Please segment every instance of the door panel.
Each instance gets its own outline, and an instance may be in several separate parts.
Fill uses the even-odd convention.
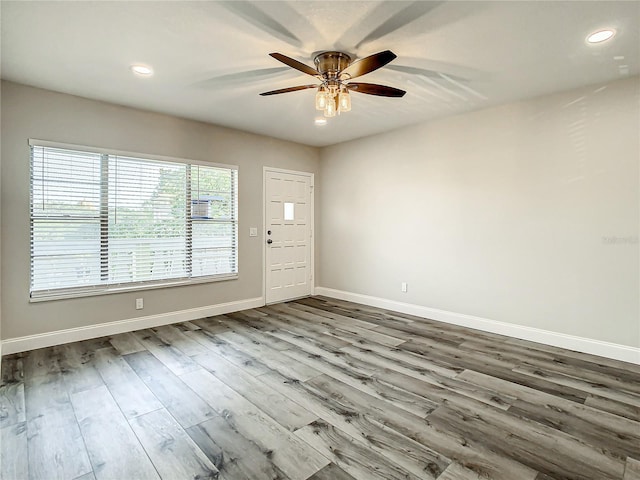
[[[297,174],[265,170],[265,237],[266,243],[265,267],[266,303],[273,303],[312,294],[311,234],[312,230],[311,219],[311,208],[312,176],[308,174]]]

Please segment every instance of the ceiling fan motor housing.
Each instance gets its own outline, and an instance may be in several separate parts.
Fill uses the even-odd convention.
[[[339,73],[350,65],[351,61],[351,57],[345,53],[334,51],[326,51],[315,56],[314,61],[316,68],[326,80],[336,80]]]

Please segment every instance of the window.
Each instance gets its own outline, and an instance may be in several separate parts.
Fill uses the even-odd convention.
[[[294,210],[295,204],[293,203],[288,202],[284,202],[284,220],[287,221],[291,221],[295,219]]]
[[[45,298],[93,294],[159,285],[176,284],[237,277],[237,168],[141,158],[97,151],[85,151],[31,143],[31,298]]]

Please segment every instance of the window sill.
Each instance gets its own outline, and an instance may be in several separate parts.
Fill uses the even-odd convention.
[[[97,287],[85,290],[52,292],[49,294],[39,294],[35,297],[29,298],[29,303],[37,303],[58,300],[97,296],[138,291],[194,285],[239,279],[239,275],[237,274],[220,275],[213,277],[204,277],[196,279],[169,281],[145,282],[123,286],[115,286],[107,288]]]

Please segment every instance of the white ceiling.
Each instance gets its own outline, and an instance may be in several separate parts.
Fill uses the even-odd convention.
[[[600,84],[638,73],[640,60],[640,1],[527,1],[345,2],[339,1],[233,2],[57,2],[1,1],[2,78],[39,87],[208,122],[315,146],[325,146],[452,114],[590,84]],[[404,98],[387,98],[353,93],[353,111],[328,120],[326,127],[314,126],[314,119],[323,115],[314,109],[313,89],[262,98],[259,92],[314,82],[314,78],[291,69],[267,55],[276,51],[313,66],[313,53],[324,50],[343,50],[359,58],[388,49],[399,57],[384,68],[357,79],[364,82],[379,83],[407,90]],[[614,27],[618,33],[610,42],[588,46],[584,38],[595,30]],[[149,64],[156,72],[152,78],[136,78],[128,68],[133,63]]]

